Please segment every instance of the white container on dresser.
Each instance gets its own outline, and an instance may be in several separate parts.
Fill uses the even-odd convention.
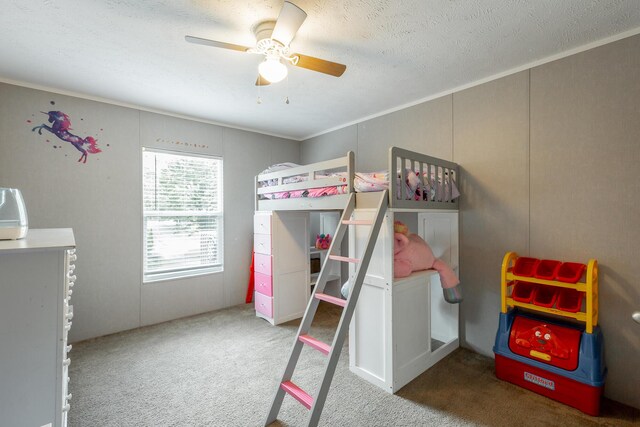
[[[254,217],[254,286],[255,290],[254,299],[257,316],[265,319],[274,325],[302,317],[304,313],[310,295],[309,276],[309,244],[308,240],[309,220],[309,214],[305,212],[298,212],[256,211]]]
[[[444,300],[438,274],[433,270],[415,272],[407,278],[393,278],[393,224],[399,213],[389,210],[383,223],[349,329],[349,362],[351,371],[375,385],[390,393],[394,393],[456,349],[459,345],[458,335],[459,309],[458,304],[448,304]],[[458,275],[458,212],[439,210],[414,214],[411,220],[417,232],[431,247],[435,255],[451,266]],[[350,236],[350,257],[358,257],[366,241],[368,230],[364,227],[356,228]],[[356,209],[353,219],[370,219],[376,211]],[[355,274],[351,266],[350,275]]]
[[[67,414],[70,408],[71,395],[68,391],[68,371],[70,363],[68,337],[73,311],[70,300],[75,279],[75,242],[72,229],[30,229],[25,239],[13,241],[0,241],[0,425],[37,427],[44,426],[63,427],[67,425]]]

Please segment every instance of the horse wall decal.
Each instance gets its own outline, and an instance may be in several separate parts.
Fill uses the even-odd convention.
[[[68,115],[60,111],[41,112],[49,116],[48,122],[52,124],[51,126],[44,124],[34,127],[32,131],[38,130],[38,134],[42,135],[42,129],[45,129],[57,136],[61,140],[69,142],[78,150],[83,154],[81,156],[78,161],[86,164],[88,153],[95,154],[99,153],[103,150],[97,147],[97,140],[91,136],[88,136],[84,139],[69,132],[71,129],[71,123]]]

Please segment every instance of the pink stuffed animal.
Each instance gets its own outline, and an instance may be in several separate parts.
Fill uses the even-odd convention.
[[[331,242],[331,238],[330,234],[319,234],[321,235],[317,235],[315,245],[316,249],[323,249],[321,250],[329,249]]]
[[[415,234],[409,233],[405,225],[397,221],[394,225],[394,229],[401,232],[394,233],[394,276],[399,278],[409,276],[413,271],[417,271],[429,269],[435,269],[439,273],[446,302],[455,303],[461,302],[462,298],[458,279],[452,269],[445,263],[435,257],[431,249],[428,245],[422,238]]]

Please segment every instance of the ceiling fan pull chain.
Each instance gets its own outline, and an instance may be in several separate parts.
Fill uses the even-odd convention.
[[[289,77],[287,74],[286,81],[286,94],[287,94],[285,98],[285,104],[290,104],[290,101],[288,96],[289,88]]]

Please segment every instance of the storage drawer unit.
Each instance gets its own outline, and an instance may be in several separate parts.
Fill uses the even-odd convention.
[[[37,230],[31,229],[25,239],[17,241],[0,241],[0,324],[13,326],[9,328],[0,328],[0,342],[10,344],[0,346],[0,358],[2,365],[0,372],[0,424],[10,426],[42,426],[65,427],[67,423],[67,414],[71,407],[71,395],[69,391],[68,370],[71,361],[70,354],[72,347],[68,342],[68,333],[72,325],[73,309],[71,302],[75,280],[75,244],[72,229],[51,229]]]
[[[265,234],[254,234],[254,252],[261,254],[271,255],[272,251],[271,242],[271,235]]]
[[[255,271],[254,276],[254,286],[256,291],[262,294],[270,297],[273,296],[272,283],[272,277]]]
[[[274,325],[302,317],[310,294],[308,282],[309,278],[309,250],[308,237],[309,217],[307,213],[301,212],[256,212],[254,219],[254,296],[256,315],[268,321]]]
[[[273,317],[273,298],[267,296],[260,293],[256,291],[255,294],[255,307],[257,312],[269,318]]]
[[[266,255],[257,253],[256,252],[254,262],[254,271],[265,275],[272,276],[272,258],[270,255]]]
[[[254,233],[259,234],[266,234],[271,235],[271,213],[267,212],[263,212],[261,213],[256,213],[254,216]]]

